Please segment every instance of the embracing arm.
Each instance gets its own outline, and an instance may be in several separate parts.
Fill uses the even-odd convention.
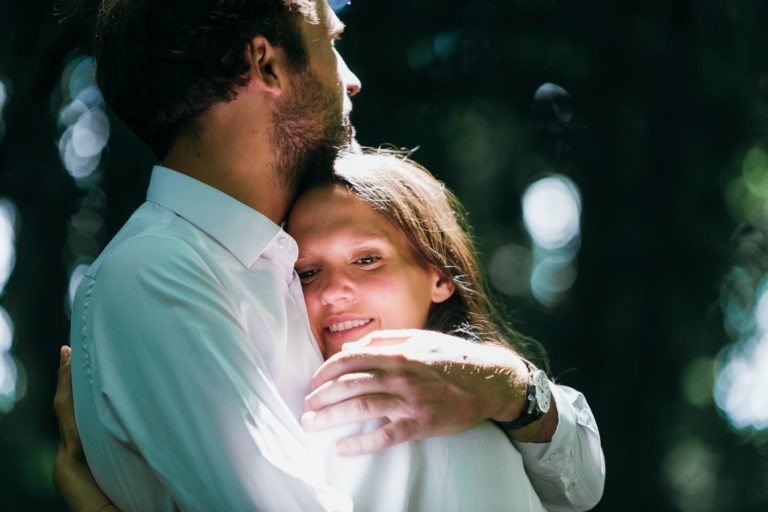
[[[313,389],[305,401],[306,414],[301,419],[306,429],[313,430],[385,416],[390,421],[374,432],[339,440],[337,446],[339,453],[347,455],[376,451],[401,442],[464,431],[485,420],[510,421],[518,417],[524,408],[529,368],[516,353],[507,347],[476,343],[440,333],[428,331],[410,330],[374,333],[332,357],[318,370],[312,383]],[[533,485],[543,502],[557,504],[559,510],[584,510],[593,507],[602,494],[604,468],[599,440],[594,421],[588,429],[574,421],[573,406],[562,397],[558,386],[553,385],[553,406],[545,416],[525,427],[506,433],[519,447]],[[585,489],[576,496],[568,486],[577,475]],[[530,445],[547,451],[546,455],[525,451]],[[556,451],[560,456],[544,460]]]
[[[52,477],[54,486],[70,512],[118,512],[98,486],[87,465],[78,431],[75,423],[70,364],[71,351],[69,347],[65,346],[61,348],[56,392],[53,403],[58,422],[60,437],[59,445],[53,468]]]

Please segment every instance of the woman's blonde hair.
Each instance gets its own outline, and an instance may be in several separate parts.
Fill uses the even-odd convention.
[[[407,152],[388,149],[366,149],[361,153],[347,153],[340,155],[335,164],[335,177],[370,206],[384,215],[405,234],[415,256],[426,266],[432,266],[454,283],[456,290],[448,300],[433,305],[428,318],[427,329],[460,335],[477,341],[488,342],[506,341],[522,356],[548,368],[546,353],[538,342],[522,335],[505,321],[493,299],[487,282],[480,270],[477,252],[463,206],[451,191],[422,166],[409,158]]]

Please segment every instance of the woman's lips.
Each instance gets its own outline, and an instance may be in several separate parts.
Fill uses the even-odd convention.
[[[331,323],[324,327],[324,330],[331,333],[341,333],[363,326],[367,325],[373,321],[369,318],[367,319],[363,319],[347,320],[335,322]]]

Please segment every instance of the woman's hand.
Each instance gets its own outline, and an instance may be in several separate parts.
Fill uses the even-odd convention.
[[[58,373],[57,387],[53,402],[58,422],[60,437],[59,447],[54,464],[52,477],[55,488],[71,512],[104,512],[117,510],[99,488],[86,462],[75,421],[70,362],[71,348],[63,346],[60,352],[60,363]]]

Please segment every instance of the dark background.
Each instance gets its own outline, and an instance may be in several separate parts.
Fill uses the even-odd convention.
[[[496,248],[507,243],[530,245],[521,221],[520,199],[527,185],[549,172],[568,175],[582,192],[581,248],[577,256],[578,278],[563,303],[545,308],[528,294],[505,298],[508,312],[521,330],[545,343],[559,381],[585,392],[599,423],[607,465],[607,486],[598,511],[755,511],[768,509],[768,462],[759,436],[733,430],[712,401],[712,380],[723,360],[716,355],[733,340],[723,326],[720,286],[734,262],[733,235],[742,219],[727,206],[727,187],[739,177],[746,152],[765,138],[768,82],[767,39],[768,4],[759,0],[634,2],[553,0],[356,0],[340,16],[349,26],[337,47],[364,84],[352,114],[362,144],[419,148],[414,156],[457,192],[469,211],[486,262]],[[66,297],[69,274],[77,254],[102,246],[142,200],[152,161],[151,154],[114,118],[98,187],[78,185],[63,168],[57,148],[60,76],[72,55],[88,53],[95,2],[6,1],[0,10],[0,77],[10,93],[0,118],[0,194],[17,206],[16,266],[0,300],[16,326],[11,353],[20,369],[17,404],[0,418],[0,510],[61,510],[49,479],[58,436],[51,408],[59,346],[69,338]],[[570,123],[556,116],[552,102],[534,102],[534,93],[545,81],[557,84],[569,92]],[[73,220],[86,206],[103,217],[85,249],[73,239]]]

